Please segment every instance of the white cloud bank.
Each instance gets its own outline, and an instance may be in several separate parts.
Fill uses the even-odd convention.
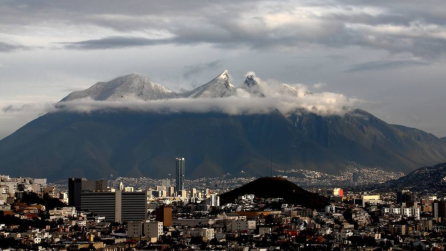
[[[101,110],[108,110],[112,109],[127,110],[142,112],[161,113],[179,113],[186,112],[195,113],[220,112],[232,115],[253,114],[262,114],[277,110],[284,114],[288,114],[298,110],[304,109],[308,111],[322,115],[330,115],[335,114],[342,115],[363,100],[347,97],[343,94],[327,92],[312,93],[307,86],[300,84],[278,84],[273,81],[264,81],[255,76],[255,72],[249,72],[248,75],[252,75],[258,84],[258,89],[254,91],[243,88],[237,88],[232,96],[223,98],[179,98],[145,101],[127,97],[121,101],[99,101],[89,98],[57,103],[51,111],[89,112]]]
[[[305,98],[285,97],[267,97],[263,98],[257,97],[252,97],[248,98],[244,97],[210,98],[196,99],[184,98],[164,100],[140,101],[97,101],[89,99],[59,103],[50,111],[91,112],[101,110],[128,110],[141,112],[170,113],[179,113],[184,112],[197,113],[220,112],[232,115],[251,114],[264,114],[276,109],[285,114],[290,113],[299,109],[304,109],[308,111],[322,115],[326,115],[337,114],[341,115],[348,111],[352,104],[360,100],[350,99],[340,94],[328,93],[321,94]]]
[[[127,96],[123,99],[118,101],[100,101],[87,98],[63,102],[52,102],[47,98],[32,96],[0,101],[0,122],[6,126],[0,129],[0,139],[9,134],[29,121],[46,113],[63,112],[88,113],[99,111],[107,112],[120,111],[128,111],[165,114],[172,113],[206,113],[210,112],[237,115],[266,114],[278,109],[283,115],[304,110],[321,115],[342,115],[365,102],[362,100],[348,97],[342,94],[329,92],[320,92],[316,93],[309,91],[315,87],[301,84],[286,84],[273,80],[265,81],[255,76],[254,71],[246,74],[252,76],[258,86],[253,89],[246,88],[236,88],[232,96],[223,98],[178,98],[144,101],[134,97]],[[16,123],[10,123],[11,118],[15,118]]]

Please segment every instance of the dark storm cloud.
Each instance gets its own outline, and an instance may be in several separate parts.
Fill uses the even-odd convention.
[[[206,71],[214,70],[218,68],[222,67],[223,63],[221,60],[216,60],[211,62],[205,63],[196,64],[192,65],[188,65],[184,67],[185,70],[183,76],[186,79],[190,79],[192,76],[197,75]]]
[[[347,70],[346,72],[353,73],[355,72],[372,71],[391,70],[401,68],[412,66],[419,66],[428,65],[428,63],[424,62],[415,61],[407,60],[403,60],[399,61],[380,61],[368,62],[356,65]]]

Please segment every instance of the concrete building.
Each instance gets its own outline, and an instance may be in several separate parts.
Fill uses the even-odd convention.
[[[136,192],[130,193],[119,191],[113,192],[81,192],[81,210],[89,211],[99,216],[105,216],[106,221],[115,222],[125,222],[146,220],[147,216],[147,196],[145,192]]]
[[[187,198],[187,192],[188,191],[184,190],[179,193],[179,197],[183,198]]]
[[[88,211],[93,213],[96,215],[105,217],[106,221],[115,222],[121,222],[121,195],[122,195],[121,191],[114,192],[116,193],[110,192],[81,192],[81,200],[80,209],[84,211]]]
[[[87,179],[81,178],[69,178],[68,181],[68,205],[80,209],[81,203],[82,182],[82,181]]]
[[[381,196],[379,195],[362,195],[361,197],[362,201],[362,205],[364,208],[367,203],[371,205],[375,205],[380,204],[382,203]]]
[[[163,222],[157,221],[145,221],[143,224],[143,235],[152,239],[153,238],[154,238],[158,239],[163,233]]]
[[[256,229],[256,221],[252,221],[250,220],[246,221],[238,220],[232,220],[232,222],[231,226],[232,232],[237,232],[241,231],[252,230]]]
[[[444,220],[446,217],[446,202],[443,198],[442,200],[436,201],[434,201],[433,206],[433,217],[434,215],[435,220],[440,221]]]
[[[175,188],[178,194],[182,194],[181,193],[184,189],[185,168],[185,159],[183,158],[176,158],[176,184]]]
[[[192,228],[187,231],[187,234],[191,236],[192,237],[201,237],[202,239],[202,240],[206,242],[211,240],[214,239],[215,235],[215,233],[214,229],[210,228]]]
[[[124,192],[134,192],[134,188],[132,187],[125,187],[124,190]]]
[[[161,206],[157,208],[155,212],[156,216],[156,221],[158,221],[163,222],[163,226],[165,227],[169,227],[172,226],[172,207],[170,206]]]
[[[84,178],[69,178],[68,181],[68,205],[76,207],[78,209],[80,209],[81,205],[81,193],[85,191],[106,191],[108,187],[108,181],[106,180],[88,180]]]
[[[220,197],[216,194],[211,194],[209,198],[206,201],[207,205],[211,206],[212,207],[219,207],[220,205]]]
[[[169,188],[168,186],[167,194],[168,196],[173,197],[175,196],[175,187],[171,186]]]
[[[127,223],[127,233],[128,237],[133,238],[138,238],[142,236],[142,226],[141,221],[131,221]]]
[[[121,198],[122,222],[139,221],[147,219],[147,196],[146,192],[123,192]]]

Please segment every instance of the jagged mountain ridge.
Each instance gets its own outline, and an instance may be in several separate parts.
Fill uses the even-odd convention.
[[[229,71],[225,70],[219,75],[207,83],[190,91],[179,93],[175,93],[164,86],[153,82],[149,79],[145,77],[135,73],[119,77],[107,82],[98,82],[86,90],[73,92],[61,100],[61,102],[73,101],[88,98],[98,101],[140,100],[146,101],[151,100],[155,100],[179,98],[222,98],[236,95],[237,88],[230,81]],[[256,97],[264,97],[266,96],[262,89],[261,85],[256,81],[254,75],[248,75],[245,80],[241,88],[247,91]],[[302,97],[308,95],[312,93],[287,84],[282,84],[278,86],[277,93],[298,97]]]
[[[216,98],[232,96],[235,92],[235,88],[230,82],[229,78],[229,74],[226,69],[224,72],[206,84],[196,88],[189,92],[182,94],[183,97],[192,98]]]
[[[177,97],[178,95],[162,85],[154,83],[147,78],[134,73],[126,76],[119,77],[108,82],[100,82],[85,90],[73,92],[63,99],[61,101],[71,101],[85,98],[89,98],[100,101],[112,101],[130,99],[149,100],[168,99]]]
[[[255,79],[255,76],[251,74],[250,74],[248,75],[247,75],[245,80],[243,84],[244,89],[255,96],[260,97],[265,97],[265,95],[261,89],[261,88],[258,83]]]
[[[231,115],[219,113],[183,113],[161,114],[109,109],[87,113],[71,113],[63,110],[46,114],[29,123],[11,135],[0,141],[0,172],[16,176],[45,176],[51,180],[75,176],[91,178],[103,178],[111,174],[121,176],[145,176],[161,178],[175,173],[173,159],[179,156],[185,157],[187,161],[186,173],[188,177],[206,177],[226,174],[263,176],[269,173],[271,149],[273,153],[273,165],[275,169],[308,169],[331,173],[336,173],[353,161],[365,166],[377,166],[388,170],[409,172],[420,166],[425,166],[446,161],[446,142],[432,135],[416,129],[388,124],[363,110],[354,110],[342,115],[321,116],[304,110],[283,114],[278,111],[266,114],[246,115]],[[151,100],[183,97],[190,98],[223,98],[231,94],[235,88],[229,81],[229,73],[225,71],[207,84],[192,91],[181,94],[171,92],[136,74],[121,77],[106,83],[99,83],[83,92],[70,93],[62,102],[88,97],[92,99],[113,101],[138,97],[142,100]],[[259,85],[253,76],[248,76],[242,88],[249,89]],[[311,94],[300,88],[297,92],[289,92],[297,98]]]

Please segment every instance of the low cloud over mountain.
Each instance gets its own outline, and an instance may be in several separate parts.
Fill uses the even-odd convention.
[[[260,79],[253,73],[248,73],[243,84],[233,85],[229,73],[225,71],[209,82],[192,90],[178,93],[137,74],[131,74],[106,82],[100,82],[85,90],[73,92],[49,109],[48,113],[27,124],[11,135],[0,141],[0,171],[5,174],[38,176],[45,173],[47,178],[54,179],[76,176],[98,178],[110,175],[164,177],[173,171],[173,158],[183,155],[187,160],[187,176],[192,177],[216,176],[228,173],[262,176],[269,170],[271,150],[274,157],[274,168],[284,170],[296,168],[336,173],[353,161],[365,166],[377,166],[387,170],[408,172],[419,166],[441,162],[446,159],[446,142],[432,135],[416,129],[388,124],[367,112],[352,108],[363,101],[349,98],[341,94],[325,92],[313,92],[306,85],[277,83]],[[7,106],[2,110],[7,113],[22,112],[38,106]]]
[[[230,81],[229,73],[225,71],[208,83],[193,90],[182,93],[175,93],[163,86],[152,82],[148,79],[136,74],[132,74],[118,78],[108,82],[101,82],[84,91],[73,92],[56,105],[54,111],[63,110],[81,112],[88,112],[113,108],[114,109],[133,110],[143,112],[173,113],[182,112],[202,113],[209,112],[221,112],[232,115],[247,114],[263,114],[268,113],[276,109],[285,114],[301,109],[322,115],[331,114],[344,114],[353,106],[362,101],[354,98],[349,98],[342,94],[326,92],[316,93],[310,92],[309,88],[301,84],[280,84],[263,81],[252,72],[247,75],[247,79],[240,87],[235,87]]]

